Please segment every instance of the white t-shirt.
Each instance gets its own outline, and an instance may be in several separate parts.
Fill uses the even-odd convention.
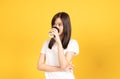
[[[51,40],[46,40],[43,45],[41,50],[40,53],[42,53],[46,54],[46,64],[52,66],[59,66],[58,53],[57,46],[53,46],[50,50],[48,47],[49,41]],[[57,72],[45,72],[46,79],[75,79],[74,75],[75,74],[69,71],[63,71],[65,72],[61,71],[63,72],[59,71],[55,71]],[[79,54],[79,47],[77,41],[73,39],[70,39],[69,43],[67,47],[64,51],[64,53],[65,55],[67,51],[71,51],[75,53],[76,55]]]

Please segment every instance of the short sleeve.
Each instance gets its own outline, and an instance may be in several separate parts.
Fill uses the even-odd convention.
[[[67,51],[70,51],[75,53],[76,55],[79,54],[79,46],[77,41],[73,39],[72,39],[68,45]]]
[[[45,41],[42,46],[40,53],[41,53],[45,54],[46,52],[46,50],[48,47],[47,41]]]

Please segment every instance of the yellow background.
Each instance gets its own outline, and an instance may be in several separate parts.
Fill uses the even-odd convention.
[[[70,16],[72,25],[72,38],[76,39],[78,41],[80,49],[80,54],[73,59],[73,63],[75,64],[75,71],[74,71],[76,79],[120,79],[120,1],[118,0],[57,0],[22,0],[1,0],[0,3],[0,79],[45,79],[44,74],[44,72],[40,71],[37,70],[37,66],[38,58],[40,54],[40,50],[44,41],[49,38],[48,37],[48,32],[51,26],[51,20],[54,14],[58,12],[63,11],[67,12]]]

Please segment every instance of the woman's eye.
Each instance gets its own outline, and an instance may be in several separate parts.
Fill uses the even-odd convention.
[[[61,26],[63,24],[58,24],[58,26]]]

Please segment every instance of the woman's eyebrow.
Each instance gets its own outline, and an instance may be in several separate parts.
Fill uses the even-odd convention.
[[[62,22],[61,22],[57,24],[62,24]]]

